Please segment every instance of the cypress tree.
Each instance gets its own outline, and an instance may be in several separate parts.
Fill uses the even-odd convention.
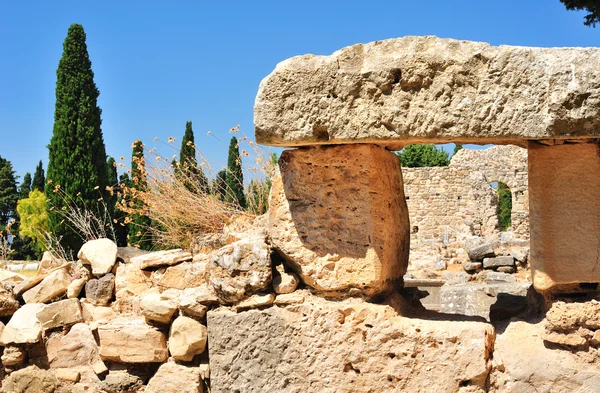
[[[119,207],[126,203],[126,199],[124,196],[124,189],[130,186],[129,176],[125,172],[119,176],[119,185],[116,191],[117,198],[117,202],[114,214],[114,221],[113,219],[116,240],[117,246],[122,247],[127,246],[128,225],[125,221],[127,214]]]
[[[108,182],[108,186],[111,190],[107,198],[107,207],[111,218],[115,217],[114,216],[115,208],[117,201],[117,194],[116,190],[119,185],[118,179],[117,166],[114,157],[109,157],[107,161]]]
[[[233,136],[230,142],[228,156],[228,163],[226,180],[227,190],[226,201],[232,203],[236,204],[243,209],[246,209],[246,200],[244,192],[243,181],[242,161],[240,155],[237,137]]]
[[[0,156],[0,227],[1,225],[0,231],[4,230],[4,228],[8,223],[10,219],[15,218],[17,202],[19,198],[16,181],[15,172],[12,167],[12,163]]]
[[[41,192],[44,192],[46,184],[43,166],[42,164],[42,160],[40,160],[38,164],[34,173],[33,180],[31,184],[31,190],[37,189]]]
[[[225,201],[226,195],[227,183],[226,185],[227,169],[223,169],[217,173],[215,183],[215,187],[214,194],[218,196],[218,197],[221,201]]]
[[[67,36],[63,44],[63,53],[57,69],[56,98],[53,134],[49,146],[49,162],[46,175],[50,184],[46,184],[46,195],[49,200],[49,229],[61,237],[61,245],[67,250],[77,252],[83,242],[81,235],[77,233],[63,220],[60,211],[63,207],[70,209],[86,209],[97,215],[99,211],[98,201],[99,191],[104,194],[107,181],[106,153],[101,128],[101,111],[97,104],[99,92],[94,82],[94,76],[86,45],[86,37],[83,27],[77,23],[69,27]],[[65,196],[53,191],[59,185]]]
[[[140,195],[147,191],[147,181],[146,177],[144,153],[143,148],[144,146],[141,140],[136,140],[133,144],[131,171],[131,178],[129,187],[135,191],[128,202],[136,211],[131,218],[131,222],[128,226],[128,245],[147,250],[152,249],[151,237],[149,232],[149,228],[151,224],[150,218],[145,214],[147,207]]]
[[[31,174],[28,172],[24,175],[22,183],[20,184],[18,194],[19,192],[19,200],[25,199],[28,198],[29,194],[32,190],[31,188],[32,182]]]
[[[179,162],[179,167],[176,166],[176,174],[180,173],[184,175],[184,179],[193,181],[193,184],[186,180],[186,188],[191,191],[196,192],[207,193],[208,185],[207,179],[201,167],[199,167],[196,158],[196,151],[194,141],[194,136],[191,121],[187,121],[184,135],[181,146]]]

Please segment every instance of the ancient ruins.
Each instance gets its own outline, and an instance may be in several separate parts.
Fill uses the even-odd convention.
[[[600,383],[600,302],[598,297],[600,222],[600,153],[597,139],[600,135],[600,48],[521,48],[430,37],[406,37],[347,47],[329,56],[300,56],[282,62],[261,83],[255,105],[256,142],[285,147],[271,188],[269,213],[255,218],[238,216],[219,233],[198,238],[193,250],[145,251],[118,247],[108,239],[91,240],[81,248],[76,262],[45,256],[33,278],[0,269],[0,334],[2,391],[9,393],[98,392],[327,393],[424,392],[463,393],[596,392]],[[411,143],[447,143],[501,144],[483,151],[461,150],[447,167],[403,169],[393,151]],[[512,193],[511,228],[503,233],[498,229],[496,181],[507,184]]]

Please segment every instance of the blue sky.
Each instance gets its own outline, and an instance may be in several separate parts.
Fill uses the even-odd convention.
[[[0,7],[0,155],[10,160],[20,177],[27,171],[32,172],[40,158],[47,167],[47,145],[52,135],[56,70],[62,51],[62,44],[70,23],[82,23],[87,33],[87,42],[97,85],[100,91],[99,105],[102,109],[103,131],[108,154],[117,158],[131,155],[131,141],[141,139],[151,148],[155,136],[165,141],[170,135],[180,140],[187,120],[192,120],[197,144],[216,169],[225,166],[230,128],[239,124],[248,137],[253,135],[252,120],[254,98],[260,81],[281,61],[289,57],[308,53],[329,54],[346,45],[408,35],[426,35],[488,42],[494,45],[504,44],[532,46],[600,46],[600,30],[583,26],[583,12],[567,11],[559,0],[501,1],[326,1],[235,1],[223,2],[181,1],[173,2],[143,1],[15,1],[2,0]],[[158,146],[162,153],[168,156],[174,152]]]

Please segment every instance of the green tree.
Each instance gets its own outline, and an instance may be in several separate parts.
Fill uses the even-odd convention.
[[[505,231],[511,227],[512,200],[512,194],[507,184],[502,182],[498,182],[497,193],[498,191],[498,199],[497,212],[500,230]]]
[[[32,181],[31,174],[28,172],[24,175],[23,180],[19,186],[19,200],[22,199],[28,198],[29,194],[31,191],[31,183]]]
[[[129,187],[133,192],[130,196],[127,202],[129,206],[134,208],[135,213],[130,215],[131,221],[128,225],[128,245],[138,247],[145,250],[150,250],[152,247],[151,235],[149,231],[151,221],[147,214],[147,206],[142,195],[147,191],[147,174],[145,169],[144,146],[141,140],[136,140],[133,144],[131,171],[131,179],[129,182]]]
[[[221,201],[225,201],[226,197],[227,187],[226,181],[227,173],[227,169],[223,168],[225,169],[223,169],[217,173],[215,183],[214,189],[214,193]]]
[[[112,157],[109,157],[107,161],[108,182],[108,186],[107,190],[108,192],[107,203],[107,207],[110,217],[114,218],[115,214],[115,210],[118,197],[117,194],[117,189],[119,185],[116,160]]]
[[[459,151],[463,149],[463,145],[461,144],[455,144],[455,146],[453,152],[453,156],[456,155]]]
[[[33,180],[31,186],[31,190],[36,189],[40,191],[40,192],[44,192],[46,184],[42,160],[40,160],[38,164],[34,173]]]
[[[17,209],[20,220],[20,235],[34,240],[38,250],[44,251],[46,247],[45,236],[47,229],[47,214],[46,199],[45,194],[36,189],[36,190],[31,191],[28,198],[18,200]]]
[[[175,167],[175,173],[182,175],[187,189],[193,192],[206,193],[208,192],[208,182],[203,170],[198,165],[196,158],[196,149],[194,141],[194,135],[191,121],[187,121],[184,135],[181,146],[180,152],[179,165]]]
[[[412,144],[414,145],[409,145],[403,148],[400,152],[396,153],[400,160],[402,167],[430,167],[445,166],[449,165],[449,154],[445,151],[433,145],[427,144]]]
[[[64,221],[60,211],[63,207],[70,209],[85,209],[91,213],[101,217],[98,201],[99,192],[104,194],[107,181],[106,153],[101,128],[101,111],[97,104],[99,92],[96,86],[87,49],[85,32],[81,25],[75,23],[69,27],[67,36],[63,44],[63,53],[57,69],[56,97],[53,134],[49,146],[49,161],[46,176],[51,184],[46,184],[46,195],[49,200],[48,210],[49,230],[61,237],[61,246],[68,251],[77,252],[83,243],[82,235],[78,233]],[[63,192],[54,192],[56,187],[60,187]]]
[[[239,151],[238,140],[234,135],[230,142],[228,154],[228,161],[226,181],[227,189],[226,198],[226,202],[237,204],[239,206],[243,209],[246,209],[246,201],[244,191],[243,181],[242,160]]]
[[[126,187],[130,186],[130,182],[129,177],[127,173],[122,173],[119,178],[119,185],[116,191],[117,199],[117,203],[115,209],[113,222],[114,226],[116,242],[119,247],[127,246],[128,225],[126,222],[127,213],[124,212],[121,208],[125,202],[124,191]]]
[[[597,0],[560,0],[565,6],[568,10],[585,11],[589,13],[585,17],[584,25],[589,26],[595,27],[597,23],[600,23],[600,2]]]
[[[16,177],[11,162],[5,159],[0,156],[0,227],[3,228],[7,225],[9,220],[15,218],[16,212],[16,207],[19,196],[17,189]]]

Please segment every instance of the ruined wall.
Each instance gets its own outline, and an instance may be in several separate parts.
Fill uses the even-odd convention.
[[[497,202],[497,192],[491,187],[491,183],[502,182],[508,184],[513,196],[512,224],[511,229],[522,238],[528,238],[529,228],[527,169],[527,150],[516,146],[496,146],[483,150],[462,149],[452,159],[449,167],[416,168],[403,168],[403,174],[406,198],[411,222],[412,241],[417,243],[440,242],[446,243],[464,239],[469,236],[486,236],[498,231],[498,222],[496,210]]]

